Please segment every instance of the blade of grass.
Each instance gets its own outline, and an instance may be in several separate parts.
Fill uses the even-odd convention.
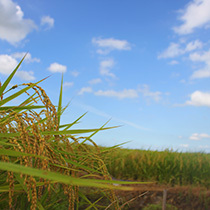
[[[86,141],[90,140],[92,136],[93,136],[101,130],[105,128],[103,127],[111,120],[108,120],[103,126],[102,125],[100,129],[99,127],[99,129],[94,131],[93,134],[92,134],[88,137],[86,137],[84,141],[80,143],[80,145],[84,144]]]
[[[119,126],[112,126],[114,127],[110,127],[95,129],[77,129],[73,130],[59,131],[47,131],[39,132],[43,135],[65,135],[78,134],[82,134],[87,133],[96,132],[109,129],[117,128]],[[14,133],[0,133],[0,138],[3,137],[16,137],[20,135],[20,133],[18,132]],[[33,134],[31,133],[28,134],[31,136],[33,136]]]
[[[46,179],[53,180],[51,181],[56,181],[61,183],[79,186],[95,187],[100,188],[110,189],[129,190],[133,190],[133,188],[131,187],[119,187],[108,184],[110,182],[105,180],[87,179],[76,178],[69,176],[60,174],[60,173],[45,171],[46,170],[37,169],[20,165],[11,163],[5,162],[0,161],[0,169],[2,170],[11,171],[20,174],[26,174],[32,176],[40,177]]]
[[[60,135],[58,134],[62,135],[75,134],[81,134],[93,132],[97,132],[99,131],[111,129],[119,127],[120,126],[115,126],[111,127],[102,128],[90,129],[78,129],[72,130],[74,129],[70,130],[54,131],[45,131],[41,133],[44,135]]]
[[[132,141],[128,141],[123,143],[122,143],[114,146],[103,149],[101,149],[101,152],[104,152],[109,151],[113,149],[118,148],[123,145],[128,143]]]
[[[48,159],[48,157],[44,157],[44,156],[37,155],[26,153],[21,152],[7,149],[0,149],[0,155],[4,155],[16,157],[22,156],[26,156],[37,157],[41,159]]]
[[[61,83],[60,92],[59,99],[57,111],[58,119],[58,125],[60,125],[60,121],[62,106],[62,98],[63,84],[63,73],[62,76]]]
[[[75,124],[78,123],[79,120],[87,114],[87,112],[82,115],[72,123],[67,126],[64,130],[67,130],[68,129]]]
[[[0,111],[15,110],[27,110],[36,109],[45,108],[45,106],[19,106],[21,107],[15,106],[2,106],[1,108],[0,106]]]
[[[13,71],[4,83],[0,89],[0,96],[2,96],[4,91],[8,85],[15,74],[18,69],[25,58],[27,54],[27,52],[22,59]]]
[[[94,206],[104,197],[101,197],[98,199],[88,207],[84,210],[88,210],[94,208],[97,210],[97,209],[99,209]]]
[[[83,199],[89,204],[90,204],[91,207],[93,203],[86,197],[88,196],[86,196],[81,192],[79,190],[79,196]],[[94,205],[93,208],[97,210],[97,207],[96,209]]]
[[[10,146],[17,147],[17,145],[9,143],[7,143],[3,140],[0,138],[0,145]]]

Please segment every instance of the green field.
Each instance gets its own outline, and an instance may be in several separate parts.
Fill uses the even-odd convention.
[[[164,184],[177,185],[183,186],[184,185],[192,185],[196,186],[201,185],[206,187],[210,187],[210,154],[200,153],[192,153],[188,152],[184,153],[167,150],[163,151],[137,150],[122,149],[118,148],[111,152],[107,157],[106,162],[108,169],[112,176],[118,179],[127,180],[153,181]]]

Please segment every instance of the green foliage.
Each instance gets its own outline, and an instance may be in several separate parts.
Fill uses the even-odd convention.
[[[202,153],[182,153],[170,151],[169,150],[158,152],[160,151],[131,150],[125,149],[121,149],[117,148],[117,149],[108,155],[106,163],[109,171],[115,178],[120,179],[125,179],[147,181],[156,181],[160,183],[166,184],[177,185],[201,185],[206,187],[210,187],[210,155]]]

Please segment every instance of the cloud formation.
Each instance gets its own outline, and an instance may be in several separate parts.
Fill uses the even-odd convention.
[[[191,61],[196,62],[202,62],[204,63],[204,67],[200,69],[199,69],[192,74],[191,79],[206,78],[210,77],[210,48],[209,50],[201,53],[196,52],[191,54],[190,55],[189,57]]]
[[[9,75],[14,69],[16,67],[18,63],[12,56],[5,54],[1,55],[0,56],[0,73],[4,75]]]
[[[78,71],[74,70],[75,71],[71,71],[70,74],[75,77],[78,77],[80,73]]]
[[[115,63],[113,59],[107,59],[100,62],[100,74],[103,76],[107,76],[112,78],[116,78],[115,74],[114,74],[111,72],[110,71],[113,67]]]
[[[186,105],[199,106],[205,106],[210,107],[210,93],[203,92],[199,91],[197,91],[193,92],[190,96],[190,100],[186,102]]]
[[[94,92],[91,87],[84,87],[79,91],[79,95],[81,95],[87,92],[90,93],[94,93],[94,95],[99,96],[110,97],[120,99],[125,99],[127,98],[132,99],[137,98],[139,97],[139,93],[141,93],[145,98],[154,100],[155,102],[159,102],[161,99],[162,93],[158,91],[153,92],[151,91],[150,90],[148,85],[144,85],[140,86],[136,89],[124,89],[119,91],[113,90],[99,90]]]
[[[157,102],[160,101],[162,93],[160,91],[156,91],[154,92],[150,91],[150,89],[148,85],[141,85],[143,86],[139,86],[138,91],[139,92],[141,92],[142,93],[144,97],[150,98],[155,101]]]
[[[179,19],[183,22],[180,26],[176,27],[173,28],[173,29],[176,33],[181,35],[193,33],[196,28],[199,28],[208,26],[209,23],[210,25],[210,1],[208,0],[192,0],[194,1],[190,2],[184,10],[180,11],[181,15]]]
[[[198,141],[203,139],[210,138],[210,135],[209,135],[205,133],[200,133],[202,134],[197,133],[193,133],[189,138],[191,140],[193,140]]]
[[[197,40],[193,41],[192,41],[187,44],[186,45],[185,47],[181,46],[181,43],[170,43],[169,47],[161,53],[158,55],[158,59],[165,58],[173,58],[184,54],[195,50],[200,49],[203,47],[203,43],[201,41]]]
[[[27,81],[31,81],[35,80],[34,72],[32,71],[24,71],[20,70],[22,71],[17,71],[16,75],[22,80]]]
[[[175,60],[173,60],[168,63],[171,65],[175,65],[179,64],[179,62]]]
[[[48,16],[43,16],[41,19],[41,24],[42,26],[46,26],[46,29],[49,29],[53,27],[54,25],[54,19],[52,17]]]
[[[198,147],[202,149],[206,149],[210,148],[210,146],[208,145],[201,145]]]
[[[92,85],[98,84],[102,82],[103,81],[99,78],[95,78],[95,79],[90,80],[88,83]]]
[[[131,46],[129,42],[125,40],[120,40],[112,38],[105,39],[99,38],[93,38],[91,42],[99,48],[97,51],[98,54],[107,54],[114,50],[120,50],[118,51],[126,50],[130,50],[131,48]]]
[[[15,52],[17,53],[13,53],[11,56],[16,59],[22,59],[25,55],[26,55],[26,57],[25,57],[24,61],[28,62],[29,63],[36,62],[40,62],[40,59],[38,58],[32,58],[32,55],[29,53],[28,52],[27,55],[26,54],[26,53],[27,52]]]
[[[72,87],[74,84],[74,82],[64,82],[63,86],[66,88]]]
[[[15,68],[18,64],[18,62],[15,58],[15,57],[6,54],[2,54],[1,56],[0,54],[0,73],[4,75],[9,75]],[[30,81],[35,80],[34,73],[33,71],[27,71],[19,70],[16,72],[16,76],[17,76],[22,80],[26,81]]]
[[[180,147],[187,148],[189,147],[189,144],[180,144]]]
[[[19,5],[11,0],[0,0],[0,39],[4,40],[14,45],[22,40],[32,31],[37,28],[37,27],[33,20],[29,19],[24,19],[24,14]]]
[[[90,87],[83,87],[83,89],[82,87],[78,93],[78,95],[83,95],[85,93],[89,93],[93,92],[92,88]]]
[[[121,91],[107,90],[106,91],[100,90],[94,93],[96,96],[100,96],[113,97],[120,99],[129,98],[137,98],[138,96],[138,92],[136,90],[132,89],[125,89]]]
[[[54,73],[58,73],[56,72],[61,73],[65,73],[67,71],[67,67],[65,65],[61,65],[61,64],[55,62],[55,63],[50,64],[50,67],[49,65],[48,70]]]

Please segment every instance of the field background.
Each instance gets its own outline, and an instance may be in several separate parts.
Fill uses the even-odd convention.
[[[128,180],[151,181],[155,181],[159,183],[165,184],[178,185],[182,186],[183,185],[201,185],[206,187],[210,187],[210,154],[200,153],[182,153],[170,150],[160,151],[140,150],[122,149],[118,148],[111,152],[107,157],[106,162],[108,169],[112,176],[118,179]]]

